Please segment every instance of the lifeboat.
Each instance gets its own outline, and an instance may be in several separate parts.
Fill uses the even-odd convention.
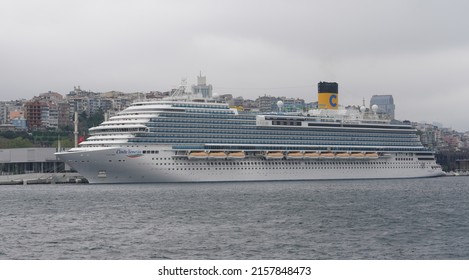
[[[338,159],[348,159],[350,158],[350,154],[346,153],[337,153],[336,156]]]
[[[316,159],[320,157],[320,154],[315,152],[306,152],[303,154],[303,158],[306,159]]]
[[[228,154],[227,158],[230,159],[244,159],[246,155],[245,156],[245,152],[240,151],[238,152],[232,152],[228,153]]]
[[[367,153],[365,154],[365,158],[370,159],[377,159],[379,157],[378,154],[379,153],[373,152],[369,153]]]
[[[365,155],[364,153],[351,153],[350,157],[354,159],[363,159]]]
[[[335,154],[334,153],[326,152],[327,153],[322,153],[320,154],[320,158],[329,159],[331,159],[335,157]]]
[[[303,153],[301,152],[289,152],[287,155],[287,159],[302,159],[303,157]]]
[[[264,157],[267,159],[283,159],[284,155],[282,152],[268,152],[264,154]]]
[[[195,152],[190,152],[188,156],[189,159],[206,159],[208,157],[208,153],[203,151],[193,151]]]
[[[225,159],[226,157],[226,153],[224,152],[211,152],[208,154],[208,158],[211,159]]]

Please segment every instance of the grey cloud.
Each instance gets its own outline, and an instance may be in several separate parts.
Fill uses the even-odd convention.
[[[178,84],[181,77],[187,77],[192,83],[199,70],[203,71],[216,91],[252,98],[265,94],[283,95],[314,100],[316,84],[319,80],[334,80],[340,83],[342,101],[356,104],[376,93],[394,94],[398,116],[420,120],[439,121],[465,130],[469,127],[444,108],[437,108],[442,92],[458,101],[455,106],[460,110],[469,102],[467,95],[468,84],[465,74],[468,70],[469,37],[465,35],[469,20],[465,14],[469,7],[469,2],[456,0],[444,1],[363,1],[300,1],[203,1],[24,1],[5,1],[0,12],[0,91],[3,99],[28,98],[48,90],[54,90],[64,94],[78,84],[85,88],[97,91],[115,90],[130,91],[166,90]],[[439,115],[432,114],[431,110],[442,111]],[[408,104],[422,101],[418,106]]]

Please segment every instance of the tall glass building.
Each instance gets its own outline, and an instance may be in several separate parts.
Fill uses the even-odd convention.
[[[202,76],[201,73],[200,74],[197,78],[197,85],[193,85],[192,88],[192,92],[195,94],[200,94],[202,98],[211,98],[212,96],[212,92],[213,88],[211,84],[207,85],[206,82],[206,76]]]
[[[395,119],[395,107],[392,95],[373,95],[370,101],[370,109],[372,105],[377,105],[378,107],[378,113],[380,114],[384,114],[388,116],[392,119]]]

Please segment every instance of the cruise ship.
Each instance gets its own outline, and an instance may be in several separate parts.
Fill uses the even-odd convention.
[[[338,84],[321,82],[319,86],[318,101],[319,109],[303,113],[283,113],[280,101],[278,112],[262,114],[243,113],[215,100],[197,99],[189,94],[183,98],[184,88],[178,90],[178,94],[167,100],[150,100],[138,101],[98,126],[90,129],[90,136],[77,147],[55,154],[92,183],[214,182],[229,181],[319,180],[342,179],[417,178],[443,175],[441,167],[436,163],[434,153],[423,146],[410,123],[388,120],[379,116],[375,108],[367,109],[363,106],[358,110],[338,110]]]

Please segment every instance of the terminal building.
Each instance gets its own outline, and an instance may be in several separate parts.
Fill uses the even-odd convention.
[[[72,170],[68,165],[61,161],[55,156],[56,148],[19,148],[15,149],[0,149],[0,185],[23,184],[37,184],[60,183],[86,183],[87,181],[78,173]]]
[[[56,148],[19,148],[15,149],[0,149],[0,174],[4,176],[7,175],[28,174],[33,173],[57,173],[69,171],[69,167],[65,165],[65,163],[57,159],[54,153],[56,152]]]

